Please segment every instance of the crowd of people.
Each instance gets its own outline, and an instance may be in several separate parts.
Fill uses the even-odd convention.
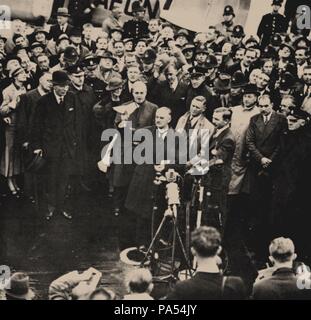
[[[103,177],[107,183],[107,193],[113,202],[114,214],[126,230],[134,230],[134,238],[128,233],[132,245],[143,248],[149,244],[155,203],[159,217],[168,209],[164,189],[155,189],[156,168],[149,164],[111,164],[103,161],[102,149],[109,143],[100,140],[105,129],[117,128],[122,135],[129,121],[133,131],[143,128],[149,129],[154,140],[163,144],[166,151],[160,160],[166,162],[173,147],[166,142],[177,133],[186,133],[189,150],[198,146],[198,154],[193,158],[190,151],[184,165],[165,164],[162,171],[174,169],[183,178],[204,158],[209,158],[209,181],[206,186],[209,195],[203,208],[202,223],[210,226],[197,229],[192,236],[192,253],[199,259],[196,277],[177,286],[169,295],[172,299],[212,297],[246,297],[242,280],[238,278],[226,279],[223,285],[217,262],[221,240],[229,242],[232,232],[241,234],[246,246],[254,252],[259,266],[265,261],[267,247],[278,272],[269,274],[273,278],[287,279],[295,292],[289,290],[288,298],[300,297],[292,284],[296,279],[291,266],[295,256],[294,241],[299,260],[311,263],[309,232],[308,191],[306,187],[311,179],[310,161],[311,157],[311,34],[309,29],[298,29],[299,12],[291,20],[279,13],[283,0],[273,0],[271,13],[263,16],[256,35],[246,35],[243,26],[234,24],[235,13],[232,6],[225,5],[222,22],[214,26],[209,26],[207,32],[195,33],[175,26],[161,19],[145,20],[145,10],[140,1],[134,1],[132,8],[133,17],[124,23],[120,4],[115,3],[109,16],[98,29],[93,25],[89,16],[96,4],[92,2],[82,10],[82,16],[72,14],[73,8],[57,7],[55,24],[45,23],[40,26],[31,26],[17,19],[12,22],[12,35],[8,39],[0,34],[0,172],[4,179],[1,185],[2,203],[9,197],[29,200],[48,222],[58,212],[68,220],[75,219],[75,196],[79,190],[91,193],[101,191]],[[129,282],[132,295],[147,297],[152,288],[150,275],[144,270]],[[254,285],[253,298],[281,298],[271,286],[278,286],[265,277],[263,282]],[[93,299],[113,299],[114,294],[105,289],[92,292]],[[75,287],[86,274],[73,274],[73,283],[66,282],[69,288]],[[25,275],[17,275],[15,280],[26,284],[28,280]],[[50,287],[50,296],[54,297],[58,282]],[[181,192],[181,210],[188,195]],[[271,296],[265,291],[267,287],[276,294]],[[122,153],[128,152],[122,139]],[[173,148],[179,149],[178,140]],[[204,286],[204,282],[214,284]]]

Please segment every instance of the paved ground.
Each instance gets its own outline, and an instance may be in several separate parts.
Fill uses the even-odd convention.
[[[31,283],[37,294],[38,298],[47,299],[47,292],[49,284],[60,275],[73,270],[83,270],[93,266],[103,273],[102,284],[114,290],[120,297],[126,292],[123,284],[124,272],[129,268],[119,261],[119,244],[124,235],[128,237],[131,231],[122,219],[113,217],[111,206],[111,199],[105,196],[104,190],[99,188],[93,193],[83,193],[75,201],[75,211],[73,220],[69,221],[59,214],[50,221],[45,220],[43,214],[36,211],[33,205],[22,199],[17,200],[10,197],[1,198],[0,215],[0,265],[8,265],[14,271],[25,271],[30,275]],[[237,232],[233,231],[234,237],[233,241],[234,247],[229,253],[231,263],[230,271],[241,276],[249,283],[254,279],[253,268],[244,246]],[[123,231],[118,232],[121,225]]]

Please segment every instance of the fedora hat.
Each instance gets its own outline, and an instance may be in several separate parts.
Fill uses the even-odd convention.
[[[58,71],[54,71],[52,75],[52,81],[53,85],[68,85],[70,82],[70,80],[68,76],[67,72],[60,70]]]
[[[33,299],[35,295],[33,291],[31,289],[29,283],[29,277],[23,273],[19,272],[17,272],[12,275],[7,286],[6,286],[4,290],[6,294],[10,297],[17,299],[24,300],[29,300]]]
[[[258,96],[259,96],[259,93],[256,85],[254,84],[247,84],[244,88],[243,94],[254,94]]]
[[[219,92],[226,92],[230,90],[231,88],[231,76],[227,74],[220,74],[218,78],[215,79],[214,84],[214,89]]]
[[[68,13],[68,9],[64,7],[59,7],[61,8],[58,8],[56,16],[63,16],[68,17],[71,15]]]
[[[245,87],[247,85],[247,81],[242,71],[237,71],[233,74],[231,84],[231,88],[235,89],[238,88]]]
[[[114,65],[115,64],[117,63],[117,60],[110,51],[106,51],[104,52],[99,52],[101,53],[97,55],[98,58],[103,59],[111,59]]]
[[[124,82],[121,77],[117,76],[115,76],[110,79],[106,88],[106,91],[112,91],[120,88],[123,87],[124,83]]]

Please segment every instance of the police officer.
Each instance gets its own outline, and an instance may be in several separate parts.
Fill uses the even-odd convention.
[[[124,25],[124,38],[134,38],[134,40],[136,40],[140,38],[148,37],[149,30],[148,28],[148,24],[144,19],[145,13],[145,9],[142,5],[141,7],[140,1],[135,1],[132,6],[132,11],[134,18],[131,20],[127,21]]]
[[[218,31],[225,36],[228,37],[231,35],[234,27],[234,23],[233,20],[235,16],[235,14],[232,6],[230,5],[228,5],[224,7],[224,11],[223,15],[224,21],[216,25],[216,30]]]
[[[86,56],[82,62],[81,64],[84,70],[85,74],[85,84],[89,86],[93,89],[97,101],[99,101],[102,99],[105,92],[105,88],[106,84],[101,80],[96,77],[95,70],[97,69],[99,61],[99,58],[95,57],[94,56],[90,54],[90,55]]]
[[[272,13],[267,14],[263,16],[258,28],[257,34],[258,36],[261,40],[261,45],[263,48],[267,46],[272,35],[276,33],[284,33],[287,31],[288,27],[288,21],[284,16],[279,13],[280,8],[281,8],[283,0],[273,0],[272,6],[273,8]]]

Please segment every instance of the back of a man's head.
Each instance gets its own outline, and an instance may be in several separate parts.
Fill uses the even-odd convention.
[[[152,284],[152,275],[148,269],[147,269],[139,268],[141,269],[136,269],[129,272],[126,277],[125,281],[128,288],[129,292],[134,293],[142,293],[150,291]]]
[[[275,239],[270,243],[269,250],[270,255],[276,262],[283,263],[292,261],[295,254],[295,247],[293,241],[288,238],[280,237]]]
[[[203,258],[214,257],[217,253],[220,247],[221,243],[221,236],[219,232],[213,227],[211,227],[203,226],[199,228],[192,232],[191,239],[191,244],[192,248],[196,251],[197,255]]]

